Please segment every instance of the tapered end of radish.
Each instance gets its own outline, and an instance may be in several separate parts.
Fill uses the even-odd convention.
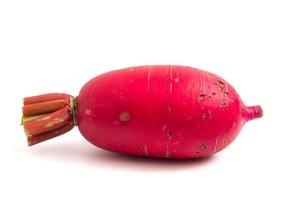
[[[254,119],[261,118],[263,115],[263,110],[261,106],[260,105],[257,105],[253,106],[246,106],[243,112],[243,116],[246,121],[246,122]]]
[[[72,129],[76,124],[76,99],[70,95],[61,93],[51,93],[37,96],[29,97],[24,98],[23,106],[22,111],[23,112],[22,123],[27,139],[28,145],[31,146],[44,141],[48,140],[65,133]]]

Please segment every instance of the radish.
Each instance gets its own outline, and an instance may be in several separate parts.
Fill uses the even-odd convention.
[[[242,127],[247,121],[261,117],[263,113],[261,105],[246,107],[233,87],[220,77],[211,73],[191,67],[171,65],[159,65],[155,66],[142,66],[113,71],[97,76],[84,85],[77,98],[67,94],[55,93],[24,98],[23,115],[23,124],[29,146],[33,145],[60,135],[70,130],[76,125],[87,140],[98,147],[111,151],[140,156],[181,159],[205,157],[220,151],[226,147],[235,139]]]

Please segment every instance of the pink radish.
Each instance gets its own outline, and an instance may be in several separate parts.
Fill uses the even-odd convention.
[[[190,67],[172,65],[160,66],[142,66],[113,71],[97,76],[85,84],[76,98],[69,95],[56,93],[24,98],[23,116],[24,126],[29,146],[62,134],[70,130],[76,123],[84,137],[93,144],[106,150],[140,156],[183,159],[209,156],[225,148],[235,139],[242,127],[247,121],[261,117],[263,114],[261,106],[245,106],[234,88],[219,76],[205,71]]]

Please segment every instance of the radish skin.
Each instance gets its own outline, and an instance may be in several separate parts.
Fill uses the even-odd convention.
[[[84,85],[77,98],[64,94],[49,94],[26,98],[24,101],[23,114],[34,119],[24,122],[25,131],[30,132],[36,137],[30,145],[35,144],[62,134],[71,129],[76,123],[82,135],[90,142],[98,147],[111,151],[139,156],[180,159],[187,159],[205,157],[217,153],[229,145],[236,137],[245,123],[251,120],[262,117],[263,113],[261,106],[245,106],[234,88],[222,78],[214,74],[196,68],[172,65],[159,65],[155,66],[141,66],[112,71],[95,77]],[[47,119],[52,126],[45,129],[46,122],[41,121],[42,117]],[[43,114],[41,117],[34,118],[33,116]],[[54,118],[58,124],[52,125]]]
[[[189,67],[175,66],[145,66],[115,71],[100,75],[88,82],[82,89],[78,97],[78,122],[79,130],[87,140],[99,147],[112,151],[142,156],[170,158],[187,158],[204,157],[220,151],[230,144],[235,138],[245,122],[262,116],[261,106],[245,107],[235,90],[222,78],[208,72]]]

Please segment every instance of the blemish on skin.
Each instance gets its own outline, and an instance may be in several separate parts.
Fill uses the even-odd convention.
[[[227,85],[224,85],[226,84],[222,81],[217,79],[217,82],[216,80],[215,84],[220,90],[222,92],[227,95],[229,95]]]
[[[85,114],[89,116],[90,114],[91,116],[91,109],[86,109],[85,112]]]
[[[213,97],[215,95],[217,94],[214,92],[212,92]]]
[[[226,108],[229,104],[228,100],[226,99],[222,99],[219,104],[219,107],[222,108]]]
[[[119,120],[123,122],[129,121],[131,117],[131,114],[127,111],[122,111],[119,116]]]
[[[201,150],[204,151],[207,149],[207,145],[206,144],[202,144],[200,147]]]
[[[174,80],[174,82],[178,83],[179,82],[179,78],[177,76]]]
[[[199,103],[203,102],[206,98],[206,95],[204,94],[200,94],[197,98],[197,102]]]
[[[224,82],[218,79],[217,80],[215,83],[215,85],[217,85],[221,87],[219,88],[224,88],[225,84]]]
[[[173,132],[172,131],[168,131],[167,135],[168,133],[168,138],[171,139],[173,135]]]
[[[211,119],[212,119],[211,115],[211,111],[209,110],[206,112],[201,113],[201,120],[204,121]]]

